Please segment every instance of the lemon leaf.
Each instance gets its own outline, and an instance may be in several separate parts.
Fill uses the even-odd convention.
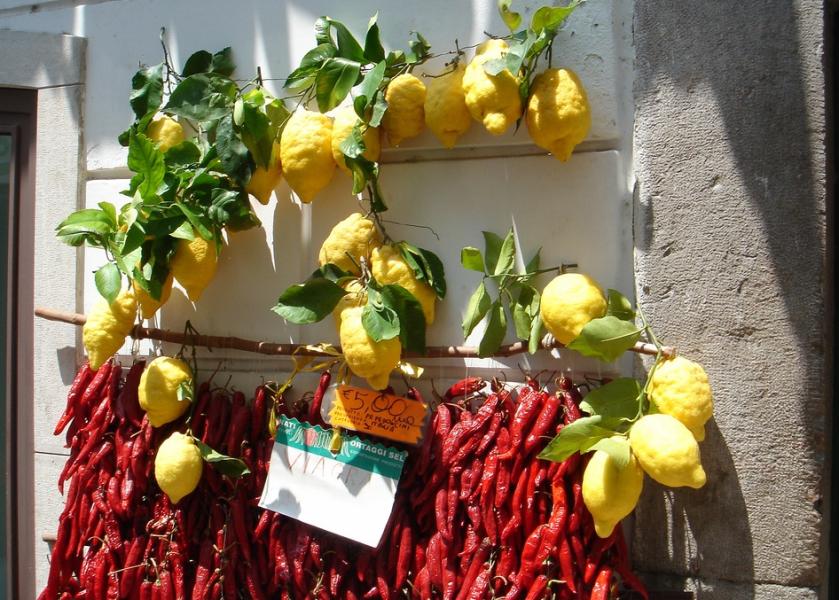
[[[360,74],[360,63],[346,58],[336,57],[327,59],[318,71],[315,80],[315,89],[318,108],[322,113],[329,111],[341,103],[355,84]]]
[[[461,251],[461,264],[466,269],[484,273],[485,271],[484,261],[482,253],[477,248],[471,247],[464,247]]]
[[[633,309],[630,301],[618,291],[613,289],[607,289],[607,315],[611,315],[626,321],[634,321],[636,314]]]
[[[531,323],[531,329],[528,341],[528,352],[533,355],[540,347],[543,331],[543,322],[540,313],[539,315],[538,311]]]
[[[584,412],[591,415],[601,415],[604,419],[617,421],[634,418],[638,411],[638,398],[641,392],[641,384],[633,378],[618,378],[589,392],[580,404],[580,409]]]
[[[482,281],[473,293],[468,303],[466,313],[464,316],[462,324],[464,338],[468,337],[475,327],[485,316],[492,306],[492,302],[483,281]]]
[[[231,76],[235,70],[235,65],[232,58],[232,51],[231,47],[226,47],[221,50],[213,54],[209,71],[226,77]]]
[[[564,7],[555,7],[543,6],[534,13],[530,25],[530,30],[535,33],[545,31],[554,33],[582,2],[582,0],[575,0]]]
[[[301,60],[299,67],[292,72],[286,80],[285,88],[293,91],[303,89],[308,87],[314,82],[316,73],[322,64],[328,59],[335,56],[336,48],[330,43],[321,43],[305,54]]]
[[[542,459],[557,462],[563,461],[584,448],[589,448],[605,437],[610,437],[613,432],[600,426],[603,417],[598,416],[582,417],[563,427],[560,433],[552,439],[538,457]]]
[[[413,294],[403,287],[397,284],[383,285],[381,291],[382,301],[396,312],[399,322],[399,334],[401,343],[406,350],[422,354],[425,350],[425,334],[426,324],[422,306]]]
[[[512,4],[512,0],[498,0],[498,9],[502,19],[511,32],[516,30],[520,26],[522,19],[521,14],[510,10]]]
[[[494,275],[510,274],[515,266],[516,250],[516,245],[513,230],[510,229],[504,239],[498,253],[498,258],[493,271]]]
[[[600,359],[607,362],[613,362],[627,350],[633,346],[640,337],[641,331],[633,322],[625,321],[611,315],[589,321],[579,334],[567,347],[584,355]]]
[[[523,340],[529,340],[531,336],[533,319],[539,314],[540,296],[539,292],[531,286],[527,285],[520,285],[521,289],[517,298],[512,307],[512,314],[517,336]]]
[[[502,238],[493,232],[484,231],[482,232],[485,242],[485,252],[484,252],[486,268],[488,273],[494,273],[498,262],[500,252],[503,242]]]
[[[400,320],[396,311],[383,298],[381,293],[372,287],[367,288],[367,302],[362,311],[362,323],[367,334],[376,342],[392,339],[398,336],[400,332]]]
[[[230,112],[235,101],[238,88],[234,82],[218,75],[201,73],[189,76],[181,81],[172,93],[167,104],[164,108],[165,112],[181,116],[194,121],[204,122],[219,119]]]
[[[364,58],[372,62],[377,62],[385,60],[385,51],[380,39],[380,32],[377,22],[378,12],[371,17],[368,23],[368,28],[366,33],[364,49]]]
[[[130,137],[127,164],[128,168],[140,176],[138,190],[145,203],[151,203],[155,200],[158,187],[163,181],[165,172],[164,156],[151,140],[142,134],[135,134]]]
[[[499,301],[495,301],[489,311],[489,319],[487,323],[487,327],[478,348],[478,356],[483,358],[492,355],[500,346],[506,334],[507,325],[506,318],[506,314],[503,306]]]
[[[277,304],[271,310],[285,319],[296,324],[304,324],[320,321],[334,309],[338,302],[347,292],[335,283],[325,278],[317,278],[308,280],[302,284],[295,284],[286,289],[278,299]]]
[[[251,176],[253,163],[249,152],[235,128],[233,122],[232,114],[227,114],[218,123],[216,134],[216,145],[222,168],[226,174],[243,184],[249,180]]]
[[[630,448],[629,441],[623,437],[614,436],[601,439],[588,449],[594,451],[600,450],[607,453],[618,469],[623,469],[629,464],[630,458]]]
[[[196,438],[192,439],[198,448],[201,454],[202,459],[213,467],[217,471],[221,474],[236,478],[252,473],[243,461],[220,453],[213,449]]]
[[[121,275],[119,270],[115,264],[110,262],[96,270],[94,277],[96,287],[100,294],[106,299],[109,304],[115,301],[119,293],[121,286]]]
[[[164,66],[163,63],[143,69],[136,72],[132,79],[132,91],[129,97],[129,102],[138,120],[157,111],[162,101],[163,93],[163,72]]]
[[[184,77],[200,73],[207,73],[211,68],[213,57],[211,53],[205,50],[199,50],[188,57],[188,58],[183,67],[181,75]]]
[[[328,25],[335,29],[337,41],[338,56],[359,62],[364,61],[364,51],[359,43],[344,24],[339,21],[327,17]]]

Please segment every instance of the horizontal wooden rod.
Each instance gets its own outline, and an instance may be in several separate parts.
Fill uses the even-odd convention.
[[[328,354],[305,344],[281,344],[235,337],[193,334],[155,328],[149,328],[136,325],[130,335],[136,339],[146,339],[211,348],[225,348],[268,355],[324,356]],[[524,341],[502,346],[490,357],[479,357],[477,348],[469,346],[427,346],[425,354],[405,353],[408,358],[494,358],[507,357],[528,352],[528,345]],[[35,316],[48,320],[82,326],[86,321],[86,315],[39,307],[35,309]],[[638,341],[631,350],[639,354],[657,355],[656,345]],[[563,348],[558,342],[543,339],[539,349]],[[676,350],[671,347],[662,347],[664,356],[673,356]],[[340,346],[335,348],[340,352]]]

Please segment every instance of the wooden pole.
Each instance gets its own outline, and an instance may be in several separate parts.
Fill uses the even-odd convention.
[[[212,348],[225,348],[268,355],[324,356],[325,353],[304,344],[280,344],[271,342],[252,340],[238,337],[199,335],[155,328],[149,328],[136,325],[130,335],[136,339],[147,339]],[[425,354],[405,353],[408,358],[479,358],[478,348],[467,346],[427,346]],[[81,326],[87,321],[85,315],[46,308],[35,308],[35,314],[38,318]],[[502,346],[490,357],[507,357],[527,352],[529,346],[524,341]],[[652,344],[638,341],[630,350],[639,354],[656,355],[658,349]],[[539,349],[563,348],[560,343],[543,340]],[[673,347],[663,347],[664,356],[671,356],[675,354]],[[339,352],[341,347],[335,347]]]

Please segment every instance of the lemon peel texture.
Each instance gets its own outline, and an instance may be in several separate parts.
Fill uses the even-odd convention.
[[[599,285],[589,276],[576,273],[566,273],[556,277],[543,289],[540,308],[541,317],[548,331],[563,345],[567,345],[577,337],[585,325],[591,320],[605,315],[607,306],[605,297]]]
[[[146,367],[141,376],[138,391],[139,404],[146,412],[150,423],[155,427],[159,427],[177,419],[186,412],[190,404],[189,400],[179,398],[178,390],[182,383],[192,381],[192,372],[188,365],[184,362],[176,358],[163,356],[155,359]]]
[[[110,304],[101,297],[88,315],[82,333],[83,343],[88,354],[90,368],[95,371],[120,349],[124,343],[125,339],[132,329],[136,318],[138,305],[133,289],[121,291],[114,302]]]
[[[332,121],[328,116],[315,112],[301,109],[296,111],[289,119],[283,131],[281,142],[281,159],[283,175],[290,186],[304,203],[310,203],[315,196],[329,184],[336,170],[336,165],[332,152]]]
[[[537,145],[547,150],[561,161],[568,161],[575,147],[587,137],[591,124],[591,112],[585,90],[576,73],[568,69],[548,69],[535,78],[528,103],[526,122],[531,137]]]

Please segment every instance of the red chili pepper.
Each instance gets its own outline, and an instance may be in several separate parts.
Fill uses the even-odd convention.
[[[154,584],[149,581],[143,581],[140,585],[139,592],[139,596],[140,600],[152,600],[153,596],[153,588]]]
[[[68,393],[65,410],[55,427],[53,435],[59,435],[76,413],[78,403],[81,395],[93,377],[93,372],[90,370],[89,363],[85,362],[75,376]]]
[[[488,450],[495,439],[501,427],[504,417],[503,413],[495,411],[491,418],[489,426],[487,430],[484,434],[475,450],[475,454],[480,457]]]
[[[321,408],[323,399],[326,391],[331,381],[331,372],[327,369],[321,374],[318,385],[314,393],[308,412],[308,421],[313,424],[318,424],[322,425],[324,423],[321,414]]]
[[[455,600],[464,600],[469,597],[480,574],[487,571],[484,567],[492,549],[489,539],[485,538],[476,550],[464,555],[469,557],[469,564],[460,587],[460,591]],[[482,586],[485,591],[486,585],[486,581]]]
[[[611,534],[605,538],[596,538],[589,550],[585,565],[583,580],[586,585],[590,585],[594,581],[597,574],[601,559],[604,553],[615,543],[616,537],[616,531],[619,527],[615,527]]]
[[[568,424],[580,418],[581,414],[578,404],[575,400],[571,393],[567,391],[563,391],[561,394],[562,398],[563,406],[565,410],[565,423]]]
[[[413,531],[409,524],[405,523],[401,529],[399,541],[399,547],[394,587],[398,590],[403,587],[407,579],[412,556],[413,542]]]
[[[431,585],[436,587],[442,590],[443,582],[442,566],[443,558],[443,540],[440,532],[436,532],[429,540],[426,556],[429,578]]]
[[[522,443],[524,438],[525,432],[530,426],[531,423],[537,416],[545,394],[542,392],[535,392],[529,387],[524,387],[519,390],[519,402],[510,429],[511,442],[508,448],[500,458],[506,460],[513,457],[515,452]]]
[[[502,507],[507,501],[511,479],[511,474],[509,466],[505,463],[501,462],[499,466],[496,480],[495,497],[495,507],[498,508]]]
[[[444,397],[446,402],[449,402],[455,398],[472,394],[482,389],[486,383],[481,377],[468,377],[455,383],[445,392]]]
[[[591,593],[590,600],[609,600],[609,597],[611,588],[612,568],[605,566],[599,571]]]
[[[556,394],[548,395],[543,393],[544,398],[544,402],[533,426],[524,443],[525,453],[532,451],[542,440],[555,424],[556,419],[561,405],[561,400]]]
[[[144,414],[142,409],[139,404],[138,394],[139,382],[146,365],[145,361],[140,360],[134,363],[128,371],[125,382],[120,392],[115,401],[115,411],[120,420],[126,419],[133,427],[140,427]]]
[[[526,600],[538,600],[543,597],[543,595],[547,589],[548,579],[546,575],[542,574],[537,577],[529,588],[526,598]]]
[[[536,562],[539,549],[542,543],[542,538],[546,525],[542,524],[537,527],[528,537],[523,547],[521,554],[521,566],[516,578],[516,584],[523,589],[528,589],[533,582],[536,570],[542,565]]]
[[[229,456],[238,457],[241,455],[241,446],[242,442],[248,434],[247,429],[250,422],[250,411],[242,404],[234,404],[231,422],[225,442],[225,447]],[[234,397],[241,393],[237,392]]]

